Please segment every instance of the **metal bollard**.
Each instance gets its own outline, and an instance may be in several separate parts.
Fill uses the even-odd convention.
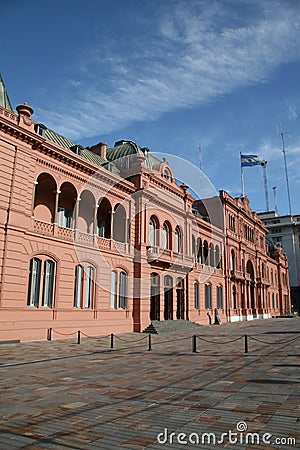
[[[114,337],[113,333],[111,333],[110,338],[110,348],[113,349],[114,347]]]
[[[151,334],[148,334],[148,351],[151,351],[152,349]]]
[[[193,353],[197,353],[197,336],[195,335],[193,335],[192,340],[192,351]]]
[[[51,341],[52,339],[52,328],[48,328],[47,333],[47,340]]]
[[[245,353],[248,353],[248,337],[246,333],[244,336],[245,340],[244,345],[245,343]]]
[[[80,330],[78,330],[77,335],[77,344],[80,344],[81,333]]]

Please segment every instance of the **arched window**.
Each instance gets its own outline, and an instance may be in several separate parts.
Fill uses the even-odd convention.
[[[194,284],[194,299],[195,309],[200,309],[199,294],[199,284],[200,283],[196,282]]]
[[[177,303],[176,318],[179,319],[185,319],[186,310],[185,299],[185,285],[184,280],[182,277],[178,277],[176,281],[176,291]]]
[[[121,272],[119,278],[119,308],[121,308],[126,309],[127,299],[127,275],[125,272]]]
[[[214,247],[213,243],[210,244],[209,253],[209,263],[211,267],[214,267],[215,265],[215,260]]]
[[[171,178],[171,175],[169,170],[165,168],[163,172],[163,174],[164,178],[168,180],[169,179]]]
[[[126,309],[127,305],[128,280],[128,276],[126,272],[118,270],[113,270],[111,273],[111,280],[110,303],[110,308],[113,309],[121,308],[122,309]]]
[[[174,248],[175,252],[180,253],[182,253],[182,235],[181,230],[179,226],[177,226],[175,230],[175,237]]]
[[[149,240],[150,246],[155,247],[153,246],[158,246],[158,234],[159,224],[157,219],[155,216],[151,216],[149,222]]]
[[[164,320],[173,320],[173,280],[171,276],[167,275],[164,278]]]
[[[235,311],[237,308],[237,296],[236,287],[235,284],[232,288],[232,307]]]
[[[153,272],[150,276],[150,319],[153,320],[160,320],[160,278],[159,274]]]
[[[218,287],[217,285],[217,308],[219,309],[223,309],[223,288],[220,284]]]
[[[92,266],[86,265],[77,265],[75,268],[75,274],[74,297],[74,308],[93,308],[94,304],[94,296],[95,274],[95,270]]]
[[[117,204],[114,209],[113,228],[113,239],[118,242],[121,242],[125,243],[126,241],[126,221],[127,223],[126,217],[126,213],[125,209],[122,204]]]
[[[209,265],[209,257],[208,242],[205,240],[203,244],[203,255],[204,263],[205,265]]]
[[[77,196],[77,192],[74,186],[70,182],[66,182],[61,185],[60,190],[58,205],[58,214],[57,221],[59,226],[67,228],[73,228],[74,224],[74,213]]]
[[[38,258],[34,258],[30,260],[29,278],[28,295],[27,305],[30,306],[38,307],[39,305],[40,288],[41,276],[41,271],[42,261]]]
[[[235,254],[234,250],[231,250],[230,268],[233,271],[235,271],[236,262],[235,259]]]
[[[83,283],[83,268],[80,264],[75,267],[75,279],[74,298],[74,307],[77,308],[81,308],[82,301]]]
[[[52,308],[53,304],[54,294],[54,290],[55,268],[55,262],[51,260],[46,260],[45,262],[44,260],[43,289],[42,306],[48,307]]]
[[[212,309],[212,286],[209,284],[205,284],[205,308],[208,309]]]
[[[112,208],[110,202],[106,198],[102,198],[99,204],[97,212],[97,235],[100,237],[108,239],[111,238],[111,220]]]
[[[162,241],[162,248],[165,249],[171,249],[171,227],[169,223],[170,222],[165,222],[163,226]]]
[[[117,272],[113,270],[111,274],[111,282],[110,301],[110,308],[113,309],[117,309],[117,291],[118,287],[117,282]]]
[[[55,213],[55,198],[57,189],[55,180],[51,175],[46,173],[41,173],[35,183],[35,188],[33,208],[33,214],[36,219],[46,222],[51,223],[54,221]]]
[[[217,269],[221,269],[222,268],[222,264],[220,252],[220,249],[218,245],[216,245],[215,248],[215,265]]]
[[[202,239],[199,237],[197,240],[197,260],[199,264],[203,264],[203,252]]]
[[[192,254],[194,258],[196,255],[196,242],[195,237],[196,236],[192,235]]]
[[[272,295],[272,309],[275,309],[275,296],[273,292]]]
[[[43,257],[35,257],[30,260],[29,273],[28,288],[27,305],[33,307],[39,307],[39,306],[52,308],[54,303],[55,274],[56,268],[56,264],[54,261],[42,256]]]
[[[85,190],[81,193],[80,198],[77,228],[84,233],[90,234],[94,234],[94,227],[95,205],[95,199],[93,194],[89,190]]]
[[[84,307],[86,308],[90,308],[92,307],[93,297],[93,293],[94,275],[94,271],[93,267],[89,266],[86,269],[86,279],[85,292]]]

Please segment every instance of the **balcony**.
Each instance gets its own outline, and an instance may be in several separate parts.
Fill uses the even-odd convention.
[[[230,277],[233,281],[238,280],[245,280],[245,276],[244,272],[243,272],[239,270],[230,270]]]
[[[129,245],[126,243],[120,242],[105,238],[92,234],[85,233],[81,231],[68,228],[60,226],[56,224],[49,223],[34,219],[33,222],[33,231],[40,235],[52,237],[63,241],[72,242],[77,244],[100,249],[103,250],[111,251],[123,254],[129,252]]]
[[[149,263],[156,261],[163,263],[168,263],[170,266],[175,264],[187,266],[192,266],[194,262],[194,258],[192,256],[188,256],[181,253],[176,252],[169,249],[164,249],[157,246],[147,246],[147,259]]]
[[[268,278],[262,277],[257,277],[256,282],[259,284],[267,286],[270,286],[270,280]]]
[[[34,220],[34,222],[33,231],[39,234],[45,235],[48,236],[53,236],[54,234],[54,224],[37,220]]]

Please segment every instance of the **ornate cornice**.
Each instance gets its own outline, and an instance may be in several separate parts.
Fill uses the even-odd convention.
[[[129,193],[134,191],[133,185],[126,180],[119,177],[111,172],[86,160],[66,149],[55,144],[34,132],[19,125],[20,116],[0,106],[0,130],[12,137],[25,143],[30,146],[33,151],[36,152],[36,157],[38,163],[64,174],[72,175],[76,179],[86,183],[84,176],[90,177],[94,176],[98,178],[103,182],[124,192]],[[53,161],[47,161],[37,154],[48,155]],[[81,176],[74,173],[74,168],[83,174]],[[27,120],[33,122],[31,119],[26,117]],[[67,167],[71,169],[69,173]],[[31,125],[28,122],[27,126]]]

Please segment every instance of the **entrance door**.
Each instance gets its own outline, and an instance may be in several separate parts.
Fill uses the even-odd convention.
[[[176,315],[177,319],[184,319],[185,313],[185,306],[184,285],[184,281],[182,278],[178,278],[177,281],[176,291],[177,299],[177,310]]]
[[[164,281],[164,320],[173,320],[173,281],[171,276],[165,276]]]
[[[154,273],[152,273],[150,283],[151,283],[150,292],[150,320],[160,320],[160,279],[158,274]]]
[[[250,308],[251,306],[253,316],[255,316],[256,312],[255,295],[255,281],[254,270],[252,262],[249,259],[246,266],[246,270],[248,274],[250,274],[251,281],[250,284]]]

